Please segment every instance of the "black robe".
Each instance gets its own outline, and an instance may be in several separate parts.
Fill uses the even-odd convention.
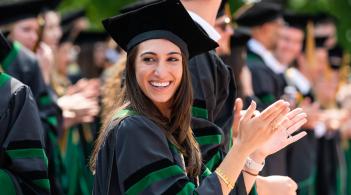
[[[279,100],[284,93],[284,89],[286,85],[283,73],[282,75],[274,73],[265,63],[259,55],[248,49],[246,62],[249,68],[252,75],[252,83],[255,96],[260,100],[257,102],[257,106],[258,110],[262,111],[263,110],[276,101]],[[283,149],[278,152],[266,158],[266,162],[265,166],[260,174],[264,176],[275,175],[287,175],[286,149]]]
[[[50,183],[48,177],[48,160],[44,148],[44,132],[39,117],[38,109],[31,92],[27,86],[5,74],[0,72],[0,146],[0,184],[1,194],[50,194]]]
[[[193,90],[193,96],[194,100],[192,110],[193,117],[206,120],[210,122],[209,124],[203,124],[206,126],[213,125],[215,129],[219,127],[219,131],[223,135],[221,145],[222,151],[225,153],[230,149],[232,134],[231,129],[234,115],[233,110],[236,93],[235,90],[235,82],[230,67],[224,64],[214,51],[210,51],[203,54],[191,58],[189,62],[189,69],[191,73],[191,77]],[[200,131],[197,129],[204,127],[198,127],[199,122],[192,123],[193,131]]]
[[[62,166],[59,148],[57,138],[61,132],[63,123],[62,114],[53,97],[50,88],[45,83],[43,79],[39,64],[34,54],[23,47],[17,42],[12,42],[12,49],[7,57],[0,63],[4,71],[8,74],[27,85],[32,91],[34,99],[38,106],[39,114],[45,133],[46,151],[50,162],[54,162],[49,164],[49,170],[50,182],[56,185],[52,185],[52,192],[62,194],[60,183],[57,178],[62,174]]]
[[[236,94],[236,89],[234,77],[231,68],[224,63],[214,51],[209,51],[193,57],[189,61],[189,69],[191,74],[191,78],[193,90],[193,95],[194,101],[192,107],[192,120],[191,125],[196,139],[200,145],[203,160],[205,165],[210,171],[214,171],[222,161],[232,145],[232,126],[234,115],[233,111]],[[230,194],[247,194],[245,185],[243,180],[239,179],[234,191]],[[238,178],[242,178],[242,175]]]
[[[193,179],[188,178],[184,169],[185,165],[178,150],[168,141],[162,129],[149,119],[136,113],[127,110],[123,110],[116,114],[113,121],[108,128],[110,131],[105,143],[101,148],[97,160],[93,194],[191,194],[222,194],[219,179],[215,173],[213,173],[204,166],[201,181],[199,186],[193,183]],[[241,176],[238,181],[243,183],[243,177]],[[123,118],[120,122],[117,118]]]

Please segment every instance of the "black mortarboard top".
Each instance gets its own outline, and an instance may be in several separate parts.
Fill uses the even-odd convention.
[[[328,13],[324,12],[319,12],[315,14],[313,18],[315,24],[317,25],[323,23],[328,23],[330,22],[336,24],[338,22],[337,18],[333,16]]]
[[[85,17],[86,14],[85,9],[80,9],[76,10],[63,14],[61,18],[61,26],[66,26],[71,24],[75,21],[80,18]]]
[[[135,2],[134,2],[123,7],[122,7],[119,11],[121,14],[129,12],[143,7],[150,4],[160,1],[161,0],[139,0]]]
[[[219,45],[207,36],[197,25],[190,16],[179,0],[163,0],[143,7],[139,9],[120,15],[103,20],[103,24],[106,30],[122,49],[128,52],[129,51],[141,42],[152,39],[166,39],[174,43],[181,49],[183,53],[191,57],[196,55],[213,49]]]
[[[74,44],[78,45],[91,44],[89,43],[102,42],[107,41],[108,37],[109,39],[109,35],[107,32],[93,31],[81,31],[78,35],[74,41]]]
[[[4,4],[0,4],[0,26],[7,25],[18,21],[21,20],[29,18],[36,18],[45,8],[53,6],[51,0],[27,0],[25,1],[16,1]]]
[[[231,38],[231,47],[240,47],[245,46],[250,39],[251,37],[251,33],[249,29],[247,28],[241,27],[239,27],[234,29],[234,33]]]
[[[283,15],[284,20],[286,25],[290,27],[299,29],[304,31],[306,28],[308,21],[313,21],[313,19],[312,15],[303,13],[296,13],[292,11],[285,11]]]
[[[338,45],[337,45],[333,48],[328,50],[329,62],[332,69],[337,70],[341,68],[343,61],[343,49]]]
[[[282,9],[280,5],[275,3],[263,1],[262,1],[254,3],[246,4],[239,8],[235,15],[235,22],[240,26],[251,27],[258,26],[263,24],[274,20],[280,17],[282,17]]]
[[[11,47],[9,43],[5,37],[0,30],[0,63],[2,63],[8,55],[10,53],[11,49]]]

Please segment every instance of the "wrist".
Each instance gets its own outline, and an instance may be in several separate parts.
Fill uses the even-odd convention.
[[[251,154],[250,155],[249,157],[253,160],[258,163],[262,163],[266,160],[265,159],[268,155],[267,156],[264,152],[257,150]]]
[[[251,151],[250,147],[248,147],[248,144],[241,144],[239,140],[237,140],[237,141],[233,143],[232,149],[234,149],[238,151],[239,153],[244,154],[242,155],[246,157],[248,156],[252,153],[252,149]]]

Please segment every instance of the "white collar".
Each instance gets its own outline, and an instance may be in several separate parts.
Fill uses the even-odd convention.
[[[284,72],[285,71],[285,67],[278,62],[278,61],[269,50],[268,50],[260,43],[256,40],[254,39],[250,39],[248,43],[248,46],[250,50],[257,54],[262,58],[266,65],[268,67],[274,72],[277,74],[280,74]]]
[[[307,94],[309,93],[311,89],[311,85],[308,79],[297,69],[293,67],[291,68],[289,68],[286,72],[286,79],[289,84],[294,86],[303,94]]]
[[[194,21],[200,25],[210,38],[217,42],[221,37],[219,33],[215,30],[213,26],[211,25],[205,20],[200,16],[193,12],[188,10],[188,12],[191,17]]]

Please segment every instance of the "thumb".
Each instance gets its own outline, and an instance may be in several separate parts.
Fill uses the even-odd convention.
[[[239,125],[240,119],[241,117],[240,112],[241,112],[243,107],[243,103],[241,99],[239,98],[237,98],[235,102],[234,111],[234,119],[232,127],[233,135],[235,137],[237,136]]]

